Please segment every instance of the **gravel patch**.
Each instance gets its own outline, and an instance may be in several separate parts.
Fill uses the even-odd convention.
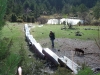
[[[93,68],[100,67],[100,50],[96,44],[95,41],[89,40],[82,40],[74,39],[62,38],[64,39],[60,38],[56,38],[55,41],[55,49],[54,47],[52,50],[51,43],[50,39],[43,39],[39,41],[38,41],[42,46],[44,48],[49,48],[53,51],[60,57],[66,56],[75,62],[80,65],[84,64],[90,67],[91,68]],[[86,53],[84,54],[86,55],[82,56],[75,55],[75,51],[73,50],[76,48],[80,48]]]

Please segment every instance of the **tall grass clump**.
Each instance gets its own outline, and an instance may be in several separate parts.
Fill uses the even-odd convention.
[[[2,38],[4,39],[0,39],[0,60],[2,60],[6,58],[10,53],[11,43],[12,45],[12,40],[9,41],[9,38]]]
[[[92,70],[88,67],[87,66],[83,66],[83,68],[78,72],[79,73],[75,75],[100,75],[100,73],[94,73],[93,70]]]
[[[8,38],[5,37],[1,38],[2,36],[2,28],[3,28],[5,24],[4,17],[6,10],[7,4],[7,0],[0,0],[0,75],[15,75],[16,74],[16,70],[17,68],[16,67],[18,64],[20,60],[20,56],[19,56],[16,54],[12,54],[11,52],[11,48],[13,44],[13,43],[12,39],[7,37]]]
[[[19,56],[16,54],[12,54],[10,51],[11,48],[13,44],[12,38],[11,40],[8,38],[3,37],[5,38],[1,39],[0,40],[0,75],[13,75],[17,72],[15,72],[17,68],[17,66],[20,60],[20,56]]]
[[[58,67],[57,71],[52,75],[73,75],[71,72],[71,71],[64,67]]]

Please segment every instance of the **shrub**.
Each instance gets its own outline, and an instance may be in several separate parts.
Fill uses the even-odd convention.
[[[93,20],[91,24],[97,26],[100,24],[100,22],[96,20],[94,22]]]
[[[79,71],[77,75],[93,75],[94,74],[92,70],[88,67],[83,66],[85,67],[83,69]]]
[[[43,17],[39,17],[38,20],[39,24],[43,24],[47,23],[47,19]]]
[[[58,67],[57,71],[52,75],[73,75],[71,72],[71,71],[64,67]]]
[[[4,39],[0,39],[0,60],[2,60],[6,58],[10,53],[10,49],[12,45],[13,42],[11,42],[13,41],[8,39],[10,38],[2,38]]]
[[[16,22],[17,21],[17,17],[16,14],[12,14],[11,17],[11,22]]]
[[[10,41],[9,38],[2,38],[4,39],[0,39],[0,75],[15,75],[15,70],[17,70],[17,66],[20,60],[20,56],[19,56],[16,54],[12,54],[10,51],[10,49],[13,44],[12,38]]]
[[[100,75],[100,73],[94,73],[93,70],[92,71],[89,67],[85,66],[83,67],[85,68],[83,68],[79,71],[77,75]]]
[[[23,19],[17,19],[17,23],[18,22],[22,23],[23,21]]]

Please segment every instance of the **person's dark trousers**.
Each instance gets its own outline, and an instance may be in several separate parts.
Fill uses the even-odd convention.
[[[52,48],[54,48],[54,40],[51,40],[52,44]]]

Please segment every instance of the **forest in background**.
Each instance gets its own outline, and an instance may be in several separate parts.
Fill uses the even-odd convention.
[[[49,16],[50,15],[56,14],[55,18],[60,18],[68,16],[69,17],[78,17],[84,20],[89,24],[95,24],[95,23],[98,24],[100,15],[99,12],[100,14],[100,2],[99,2],[100,0],[9,0],[7,3],[7,9],[5,17],[5,20],[12,22],[36,22],[41,15]],[[94,22],[96,18],[96,20],[98,21]],[[91,23],[92,21],[93,23]]]

